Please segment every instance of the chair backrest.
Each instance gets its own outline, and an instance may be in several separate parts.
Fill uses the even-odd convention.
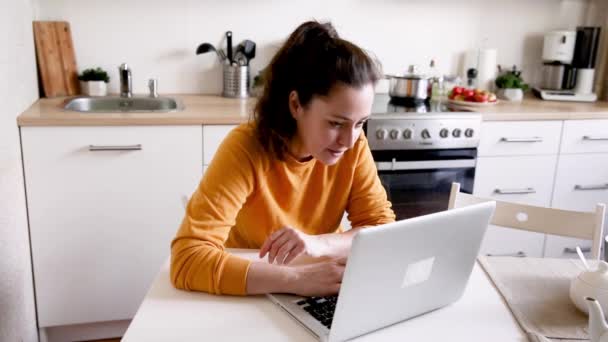
[[[594,212],[582,212],[534,206],[478,197],[460,192],[460,183],[453,183],[450,195],[448,209],[458,208],[486,201],[496,201],[496,211],[491,221],[491,225],[513,228],[529,231],[590,240],[593,242],[591,250],[593,260],[599,260],[603,233],[604,220],[606,208],[605,204],[598,203]]]

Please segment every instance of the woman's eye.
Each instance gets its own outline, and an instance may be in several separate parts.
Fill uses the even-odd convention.
[[[331,121],[329,122],[332,127],[336,128],[340,128],[344,125],[342,123],[333,121]]]

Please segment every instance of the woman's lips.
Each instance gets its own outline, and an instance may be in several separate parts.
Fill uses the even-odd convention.
[[[336,157],[341,155],[346,151],[344,150],[339,150],[327,149],[331,155],[336,156]]]

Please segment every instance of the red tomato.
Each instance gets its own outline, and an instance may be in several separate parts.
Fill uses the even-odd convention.
[[[464,89],[463,91],[463,95],[466,97],[473,97],[475,94],[474,90],[470,89]]]
[[[488,96],[487,94],[479,93],[477,94],[475,94],[474,98],[475,102],[487,102],[488,100]]]
[[[471,102],[475,102],[475,98],[474,95],[472,96],[465,96],[465,101]]]
[[[457,86],[453,88],[452,93],[452,94],[457,95],[461,95],[463,92],[463,88],[458,86]]]

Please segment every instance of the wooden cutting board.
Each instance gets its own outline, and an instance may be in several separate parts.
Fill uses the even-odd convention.
[[[43,89],[43,96],[50,97],[75,95],[79,93],[79,85],[77,68],[74,48],[69,23],[62,21],[34,21],[33,26],[34,33],[38,68]]]

